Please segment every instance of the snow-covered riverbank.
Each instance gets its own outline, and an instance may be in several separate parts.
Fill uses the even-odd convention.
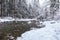
[[[21,37],[18,37],[17,40],[60,40],[60,22],[52,21],[47,21],[43,23],[47,26],[45,27],[40,29],[36,29],[34,30],[28,31],[22,34]]]
[[[0,18],[0,22],[4,22],[15,21],[26,21],[37,20],[35,19],[22,19],[24,18],[20,19],[18,18],[6,17],[2,17],[4,18]]]
[[[21,35],[21,37],[18,37],[17,40],[60,40],[60,21],[56,21],[52,20],[54,21],[44,21],[43,24],[47,26],[46,27],[37,29],[31,30],[26,32]],[[26,21],[37,20],[35,19],[21,19],[9,17],[3,17],[5,18],[0,18],[0,22],[13,21]]]

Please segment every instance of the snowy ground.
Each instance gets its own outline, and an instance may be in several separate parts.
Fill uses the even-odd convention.
[[[36,29],[34,30],[28,31],[22,34],[21,37],[18,37],[17,40],[60,40],[60,22],[59,21],[55,22],[57,21],[45,21],[47,22],[42,23],[46,25],[46,27],[40,29]]]

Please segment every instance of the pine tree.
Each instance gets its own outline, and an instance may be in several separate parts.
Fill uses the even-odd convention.
[[[58,2],[59,4],[59,0],[50,0],[51,1],[50,12],[53,20],[55,18],[53,17],[57,14],[55,13],[59,10],[59,6]]]

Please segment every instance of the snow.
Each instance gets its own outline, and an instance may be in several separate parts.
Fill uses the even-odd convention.
[[[21,19],[17,18],[17,19],[14,20],[17,21],[26,21],[37,20],[35,19]]]
[[[46,25],[46,27],[37,29],[31,30],[26,32],[21,35],[21,37],[18,37],[17,40],[60,40],[60,22],[56,21],[52,20],[54,21],[44,21],[46,22],[42,23]]]
[[[58,21],[60,20],[56,21],[52,20],[54,21],[46,21],[42,23],[47,26],[42,28],[36,29],[34,29],[26,32],[21,35],[21,37],[17,37],[17,40],[60,40],[60,21]],[[9,17],[3,17],[5,18],[0,18],[0,22],[13,21],[29,21],[28,23],[32,23],[30,21],[32,20],[37,20],[35,19],[22,19]]]
[[[28,21],[37,20],[35,19],[21,19],[17,18],[7,17],[3,17],[5,18],[0,18],[0,22],[4,22],[11,21]]]
[[[45,1],[46,0],[39,0],[40,5],[42,5]]]
[[[10,17],[3,17],[5,18],[0,18],[0,22],[12,21],[14,21],[14,18]]]

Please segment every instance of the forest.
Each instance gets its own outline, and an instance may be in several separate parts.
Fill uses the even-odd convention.
[[[34,30],[34,28],[43,28],[47,25],[43,24],[45,21],[52,21],[52,20],[56,21],[60,20],[60,0],[0,0],[0,40],[6,40],[10,39],[6,37],[10,35],[14,36],[14,39],[16,40],[17,37],[21,37],[21,34],[26,32],[27,31]],[[52,22],[51,24],[52,24],[56,22]]]

